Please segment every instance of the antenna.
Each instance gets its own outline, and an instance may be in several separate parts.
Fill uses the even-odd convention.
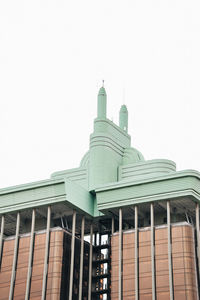
[[[125,106],[125,88],[123,88],[123,103]]]
[[[104,80],[102,80],[102,87],[104,87]]]

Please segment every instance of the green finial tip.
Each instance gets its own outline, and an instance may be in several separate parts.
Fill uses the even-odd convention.
[[[121,112],[128,112],[127,107],[125,104],[123,104],[120,109]]]
[[[120,128],[124,130],[126,133],[128,130],[128,112],[127,108],[125,104],[123,104],[120,109],[119,116],[119,124]]]
[[[103,85],[99,90],[98,96],[99,95],[106,96],[106,91]]]

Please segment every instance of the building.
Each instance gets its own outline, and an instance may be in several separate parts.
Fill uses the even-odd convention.
[[[0,219],[1,223],[0,248],[0,300],[37,300],[92,299],[145,300],[149,299],[166,300],[190,300],[199,299],[200,259],[199,208],[200,198],[200,173],[192,170],[176,171],[175,163],[166,159],[146,160],[140,152],[131,146],[131,139],[128,133],[128,112],[126,106],[122,105],[119,115],[119,126],[106,118],[106,105],[107,99],[105,87],[99,89],[97,117],[94,121],[94,130],[90,137],[89,150],[82,159],[79,168],[53,173],[50,179],[0,190]]]

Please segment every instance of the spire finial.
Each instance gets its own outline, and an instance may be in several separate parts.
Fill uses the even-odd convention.
[[[102,80],[102,85],[103,85],[100,89],[98,95],[98,100],[97,117],[100,119],[106,119],[106,107],[107,99],[106,92],[104,86],[104,80]]]
[[[124,103],[121,107],[119,115],[119,127],[125,131],[127,132],[128,130],[128,112],[127,108],[125,104]]]

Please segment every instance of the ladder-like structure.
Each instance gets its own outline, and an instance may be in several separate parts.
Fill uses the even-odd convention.
[[[93,281],[92,288],[92,299],[96,299],[109,300],[111,299],[110,293],[111,281],[111,254],[110,256],[111,251],[111,247],[110,238],[109,234],[106,234],[107,238],[101,244],[101,240],[99,244],[100,245],[94,245],[93,258],[93,266],[92,283]]]

